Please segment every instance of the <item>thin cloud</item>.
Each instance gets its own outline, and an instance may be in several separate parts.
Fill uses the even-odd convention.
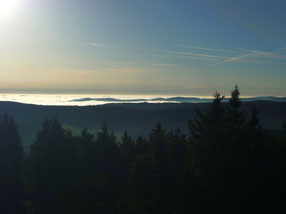
[[[139,67],[126,65],[110,64],[111,65],[99,66],[95,67],[97,68],[91,69],[86,69],[62,68],[57,68],[51,69],[49,70],[59,74],[64,73],[64,74],[69,73],[67,74],[72,75],[79,74],[77,75],[96,74],[105,74],[114,73],[118,74],[122,73],[137,73],[164,72],[158,68],[164,67],[163,63],[162,65],[157,64],[146,68],[141,68]],[[169,64],[164,65],[169,67]]]
[[[167,68],[182,67],[182,65],[180,64],[161,63],[125,63],[123,64],[115,64],[109,65],[109,67],[122,68],[128,68],[126,67],[131,68],[129,67],[133,68],[137,67],[138,69],[138,67],[145,68],[159,68],[157,67]]]
[[[250,63],[254,63],[269,64],[286,64],[286,61],[285,63],[281,62],[271,61],[257,60],[253,60],[243,59],[238,61],[239,62]]]
[[[286,58],[286,56],[284,55],[279,54],[279,51],[277,51],[282,49],[280,49],[270,52],[269,51],[253,50],[240,48],[238,49],[245,52],[245,54],[240,55],[242,56],[233,57],[224,61],[213,64],[212,66],[225,63],[234,61],[239,62],[245,63],[246,62],[250,62],[274,64],[286,64],[283,62],[281,62],[281,60],[285,60]],[[246,60],[245,58],[249,57],[250,56],[258,58],[261,58],[273,60],[275,59],[280,61],[276,61],[258,60]],[[242,59],[244,60],[241,60]]]
[[[90,43],[91,46],[101,47],[108,48],[117,48],[119,47],[108,45],[96,43]]]
[[[272,58],[277,59],[286,59],[286,56],[284,55],[279,54],[279,52],[283,50],[283,48],[280,48],[276,50],[272,51],[268,51],[254,50],[248,49],[238,48],[241,50],[246,52],[250,52],[257,56],[264,57]]]
[[[241,52],[235,51],[233,51],[221,49],[208,48],[204,47],[193,46],[187,45],[174,44],[174,46],[179,47],[188,48],[201,50],[208,51],[212,51],[219,52],[228,53],[237,54],[241,54]]]
[[[163,71],[156,69],[158,68],[153,68],[143,69],[135,67],[121,67],[119,68],[111,68],[107,69],[107,71],[117,73],[154,73],[161,72]]]
[[[165,53],[180,55],[185,55],[196,56],[200,57],[213,58],[228,59],[230,58],[225,56],[212,55],[206,54],[202,54],[190,52],[180,52],[176,51],[160,50],[153,50],[153,51]]]
[[[268,57],[276,59],[286,59],[286,56],[281,55],[276,53],[277,52],[271,52],[259,51],[255,50],[251,52],[254,52],[252,53],[259,55]]]
[[[153,64],[146,64],[148,65],[156,67],[173,68],[176,67],[182,67],[182,66],[178,64],[174,64],[162,63],[155,63]]]
[[[77,73],[78,74],[82,73],[80,74],[87,73],[101,73],[105,72],[103,70],[99,68],[93,69],[83,69],[67,68],[54,68],[49,70],[52,72],[62,73],[75,74]]]
[[[188,45],[174,44],[174,46],[195,49],[205,51],[200,53],[194,52],[190,52],[167,50],[142,49],[142,51],[157,52],[158,54],[148,55],[155,57],[172,58],[176,57],[182,58],[186,60],[190,60],[205,61],[216,62],[210,66],[213,66],[223,64],[230,62],[243,63],[260,63],[285,64],[284,62],[280,62],[286,60],[286,56],[284,55],[285,47],[280,48],[270,52],[268,51],[254,50],[239,48],[236,49],[240,51],[232,50],[219,49],[204,47],[192,46]],[[120,48],[115,46],[97,43],[89,43],[89,45],[97,47],[110,48]],[[175,67],[172,65],[168,65],[170,66],[165,65],[160,67]],[[214,54],[214,52],[224,53],[226,54]],[[135,73],[139,70],[133,68]],[[129,73],[132,69],[126,69]],[[159,67],[161,66],[152,65],[155,67]],[[253,59],[246,59],[250,57]],[[129,48],[123,48],[126,49],[131,49]],[[269,60],[262,60],[267,59]],[[229,55],[232,54],[232,56]]]
[[[176,55],[172,54],[168,53],[170,54],[156,54],[144,55],[148,57],[159,58],[179,58],[189,60],[208,61],[217,61],[220,59],[214,58],[210,58],[198,56],[184,55]]]
[[[213,58],[206,58],[202,57],[188,56],[184,56],[185,59],[190,60],[204,61],[215,62],[219,60],[221,59]]]
[[[228,62],[240,60],[240,59],[245,58],[251,55],[254,55],[251,53],[247,53],[249,54],[240,55],[242,56],[233,57],[224,61],[215,63],[216,64],[212,64],[212,66],[218,65],[219,64],[223,64]]]

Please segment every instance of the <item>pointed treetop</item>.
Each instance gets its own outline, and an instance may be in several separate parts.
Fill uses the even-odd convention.
[[[240,97],[239,99],[240,95],[240,91],[238,86],[237,83],[231,92],[231,95],[230,102],[240,102]]]

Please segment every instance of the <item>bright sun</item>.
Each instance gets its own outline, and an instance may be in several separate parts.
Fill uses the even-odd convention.
[[[0,17],[2,18],[6,18],[13,14],[19,5],[21,1],[22,0],[0,0]]]

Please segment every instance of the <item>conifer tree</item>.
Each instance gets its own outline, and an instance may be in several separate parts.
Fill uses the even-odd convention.
[[[6,113],[0,117],[0,212],[21,212],[18,210],[20,207],[20,201],[23,200],[23,148],[21,142],[21,138],[16,125],[12,117],[11,117]]]
[[[212,103],[205,113],[204,113],[199,110],[196,111],[196,116],[193,120],[189,121],[189,128],[191,136],[191,153],[196,157],[196,161],[204,163],[203,158],[211,158],[217,155],[221,152],[225,150],[224,145],[223,146],[224,141],[225,113],[224,107],[222,103],[224,96],[221,96],[217,91],[214,95],[214,99]]]
[[[165,157],[163,157],[166,152],[167,148],[166,135],[166,131],[162,128],[161,124],[158,123],[155,129],[152,129],[151,134],[150,132],[149,138],[150,148],[155,157],[161,160],[164,158]]]
[[[64,130],[59,121],[56,118],[52,120],[45,120],[43,123],[42,128],[38,133],[36,141],[32,144],[29,158],[32,166],[32,175],[31,179],[33,183],[35,191],[35,200],[39,201],[43,207],[51,212],[68,209],[68,207],[72,205],[71,197],[73,196],[75,176],[76,156],[76,146],[72,138],[71,132]]]
[[[240,91],[237,85],[235,85],[235,86],[231,93],[231,97],[229,100],[229,101],[226,112],[229,125],[231,129],[240,129],[245,123],[245,113],[241,108],[241,103],[242,105],[240,98]]]
[[[203,212],[213,212],[220,209],[225,212],[228,208],[224,205],[225,201],[229,199],[224,197],[227,195],[232,184],[229,178],[231,177],[231,156],[229,143],[226,139],[226,120],[225,109],[222,101],[225,97],[216,92],[214,95],[214,99],[210,106],[206,111],[206,113],[202,113],[201,111],[197,111],[196,118],[189,122],[190,134],[191,134],[190,141],[188,148],[188,157],[186,161],[186,175],[190,180],[192,179],[196,181],[196,187],[197,185],[201,191],[197,192],[199,198],[201,196],[199,204],[204,203],[209,203],[208,207],[196,208]]]
[[[128,188],[127,183],[129,176],[129,170],[132,163],[134,159],[136,154],[135,151],[135,143],[132,138],[132,137],[128,135],[127,131],[125,130],[121,140],[122,140],[122,144],[121,142],[119,149],[120,155],[120,164],[119,168],[120,174],[117,179],[120,181],[121,185],[120,192],[121,190],[121,196],[126,198],[128,194]]]
[[[246,115],[243,109],[241,108],[240,91],[237,85],[235,85],[235,86],[231,93],[231,97],[227,106],[226,111],[226,137],[229,142],[229,145],[233,151],[232,152],[238,151],[239,150],[238,146],[243,146],[244,131],[246,120]]]
[[[96,191],[94,195],[96,203],[104,205],[98,208],[97,212],[107,212],[108,208],[110,204],[114,203],[119,196],[121,191],[120,190],[119,180],[118,179],[120,171],[119,164],[120,163],[118,145],[116,141],[116,138],[113,132],[110,132],[106,123],[104,123],[101,129],[97,134],[95,145],[95,160],[94,164],[95,172],[95,181]]]
[[[127,131],[125,130],[122,137],[122,143],[125,144],[132,144],[133,142],[132,137],[128,135]]]

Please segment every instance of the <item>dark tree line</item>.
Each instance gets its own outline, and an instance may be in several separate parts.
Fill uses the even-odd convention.
[[[286,126],[281,134],[272,134],[261,127],[258,113],[255,107],[248,113],[241,109],[240,92],[237,86],[233,89],[228,104],[222,103],[223,97],[219,93],[215,93],[213,101],[205,112],[197,111],[196,117],[189,121],[190,138],[178,130],[172,131],[165,131],[159,123],[146,138],[140,136],[136,139],[132,139],[125,130],[122,139],[118,140],[105,123],[95,137],[85,129],[79,136],[73,136],[69,130],[65,130],[57,119],[44,121],[35,141],[31,146],[30,150],[24,154],[21,143],[21,139],[14,121],[11,117],[6,114],[0,117],[0,205],[1,213],[33,213],[38,214],[55,213],[104,213],[125,214],[164,213],[168,214],[185,213],[285,213],[286,187]]]

